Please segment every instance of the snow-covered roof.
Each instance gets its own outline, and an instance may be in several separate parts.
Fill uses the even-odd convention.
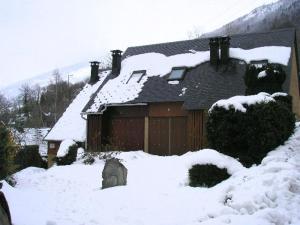
[[[42,156],[46,156],[47,154],[47,143],[43,140],[45,136],[46,136],[50,129],[51,128],[24,128],[24,132],[18,132],[17,130],[13,129],[12,132],[14,136],[14,139],[16,143],[22,145],[20,146],[37,145],[39,146],[39,152]]]
[[[68,107],[61,117],[54,126],[45,138],[46,141],[52,140],[61,141],[67,139],[71,139],[75,141],[81,142],[85,141],[86,135],[86,122],[81,116],[81,112],[84,107],[88,102],[92,96],[98,89],[102,83],[106,78],[110,71],[107,70],[99,73],[99,81],[93,85],[87,84],[84,87]]]
[[[167,43],[129,48],[124,54],[122,62],[120,74],[116,77],[112,77],[95,96],[93,100],[82,110],[87,113],[101,112],[103,105],[127,104],[157,102],[170,102],[179,101],[184,102],[183,106],[187,109],[193,109],[208,108],[216,101],[222,98],[226,98],[237,95],[244,95],[245,89],[243,77],[245,72],[245,64],[253,61],[268,60],[269,63],[275,63],[282,64],[285,68],[285,70],[289,70],[291,51],[293,44],[293,39],[289,35],[295,30],[284,30],[270,33],[240,35],[232,37],[229,54],[232,59],[229,66],[220,66],[217,71],[209,62],[210,54],[208,47],[208,39],[190,40],[181,42]],[[183,80],[179,82],[171,82],[167,80],[168,75],[174,67],[185,67],[189,68]],[[141,71],[142,69],[147,73],[137,82],[128,82],[135,71]],[[287,71],[288,76],[284,85],[283,90],[288,93],[289,83],[289,71]],[[182,94],[182,90],[185,90],[185,94]]]

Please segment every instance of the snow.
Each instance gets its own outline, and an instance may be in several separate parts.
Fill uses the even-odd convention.
[[[281,92],[278,92],[274,93],[270,96],[274,98],[279,96],[283,96],[284,97],[289,95],[286,93]]]
[[[139,96],[139,94],[142,90],[144,84],[150,76],[164,76],[169,73],[170,73],[173,67],[193,67],[210,60],[210,51],[189,51],[189,53],[179,54],[170,56],[166,56],[160,53],[155,53],[153,52],[126,57],[122,62],[120,74],[115,78],[107,82],[95,98],[93,103],[87,112],[97,112],[102,105],[117,104],[124,103],[133,100]],[[291,49],[290,47],[275,46],[268,46],[266,47],[261,47],[247,50],[239,48],[230,48],[230,57],[243,60],[249,63],[252,60],[257,60],[268,59],[270,63],[279,63],[287,66],[290,57]],[[146,70],[146,73],[139,82],[127,82],[134,71],[139,71],[142,70]]]
[[[76,160],[78,160],[82,159],[82,158],[84,155],[84,149],[80,147],[80,148],[77,149],[77,153]]]
[[[291,52],[291,48],[289,47],[277,46],[268,46],[264,47],[260,47],[252,49],[247,49],[247,50],[239,48],[230,48],[230,57],[239,59],[244,60],[248,63],[253,60],[265,60],[267,59],[269,63],[278,63],[287,66],[290,58]]]
[[[68,154],[69,148],[69,147],[76,144],[76,142],[74,142],[74,141],[70,139],[65,139],[67,140],[63,140],[61,143],[57,153],[57,157],[62,157],[66,156],[67,152]]]
[[[171,80],[173,81],[168,81],[168,84],[175,85],[179,84],[179,81],[177,80]]]
[[[66,139],[72,139],[75,141],[81,142],[85,141],[86,135],[86,122],[81,116],[81,112],[86,104],[87,104],[91,97],[96,91],[102,83],[109,73],[111,71],[104,71],[99,74],[100,79],[95,85],[86,84],[82,91],[78,94],[71,104],[68,107],[62,116],[48,134],[45,138],[45,140],[56,140],[60,141]]]
[[[267,76],[267,74],[265,70],[264,70],[260,72],[259,71],[257,78],[259,79]]]
[[[13,188],[4,181],[3,190],[9,203],[14,225],[67,225],[80,224],[91,225],[95,224],[134,225],[180,225],[184,224],[219,225],[229,224],[234,225],[251,225],[255,224],[264,225],[287,225],[300,225],[300,169],[299,165],[300,155],[300,126],[298,122],[295,134],[284,144],[268,154],[260,165],[249,168],[244,168],[235,160],[211,150],[204,150],[196,152],[189,152],[182,156],[173,156],[163,157],[151,155],[140,151],[134,152],[125,152],[116,155],[128,169],[128,185],[101,190],[101,172],[104,166],[104,161],[97,159],[93,165],[85,165],[79,162],[69,166],[55,166],[47,170],[30,167],[15,174],[18,184]],[[195,188],[187,186],[188,168],[194,163],[205,163],[205,161],[217,162],[220,166],[232,166],[232,177],[211,188]]]
[[[185,95],[187,88],[185,87],[183,87],[180,94],[178,95],[181,96]]]
[[[39,152],[41,155],[42,156],[46,156],[47,154],[47,142],[43,140],[45,136],[46,136],[50,129],[51,128],[24,128],[24,132],[21,133],[14,129],[12,129],[13,136],[16,143],[22,146],[34,145],[38,145],[39,147]]]
[[[228,99],[224,99],[220,100],[213,104],[209,111],[210,112],[216,107],[221,107],[227,110],[228,110],[231,108],[235,109],[235,111],[247,112],[245,111],[247,111],[244,105],[251,105],[261,103],[266,103],[271,101],[275,101],[271,94],[266,93],[262,92],[256,95],[242,96],[235,96]]]

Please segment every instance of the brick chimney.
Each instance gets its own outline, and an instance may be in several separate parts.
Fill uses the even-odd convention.
[[[90,62],[91,68],[91,74],[90,78],[89,83],[90,84],[92,85],[99,81],[99,75],[98,77],[99,67],[99,62],[97,61],[92,61]]]
[[[112,52],[112,74],[116,76],[118,76],[120,73],[121,67],[121,63],[122,51],[120,50],[114,50],[110,51]]]
[[[209,42],[210,52],[210,61],[211,65],[217,65],[219,62],[219,38],[217,37],[213,37],[215,38],[210,38]]]
[[[221,57],[221,64],[227,64],[229,60],[229,53],[230,41],[230,37],[226,36],[228,37],[221,37],[220,40]]]

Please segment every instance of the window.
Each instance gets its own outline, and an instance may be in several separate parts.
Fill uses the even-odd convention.
[[[185,67],[179,67],[177,68],[172,68],[172,70],[168,78],[168,80],[179,80],[183,79],[186,69]]]
[[[140,81],[145,74],[146,72],[145,70],[142,70],[138,71],[134,71],[128,80],[127,83],[128,85],[128,83],[131,84],[140,82]]]
[[[55,144],[54,143],[50,143],[49,146],[50,149],[54,149],[55,148]]]

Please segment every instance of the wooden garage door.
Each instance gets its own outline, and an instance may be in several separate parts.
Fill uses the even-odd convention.
[[[149,153],[157,155],[169,155],[169,118],[165,117],[156,117],[154,118],[149,118]]]
[[[154,117],[149,119],[149,153],[159,155],[180,155],[186,152],[187,146],[187,121],[186,117]]]
[[[111,137],[111,145],[118,150],[142,150],[144,147],[144,118],[140,117],[142,118],[113,118],[111,121],[110,128],[109,137]]]

